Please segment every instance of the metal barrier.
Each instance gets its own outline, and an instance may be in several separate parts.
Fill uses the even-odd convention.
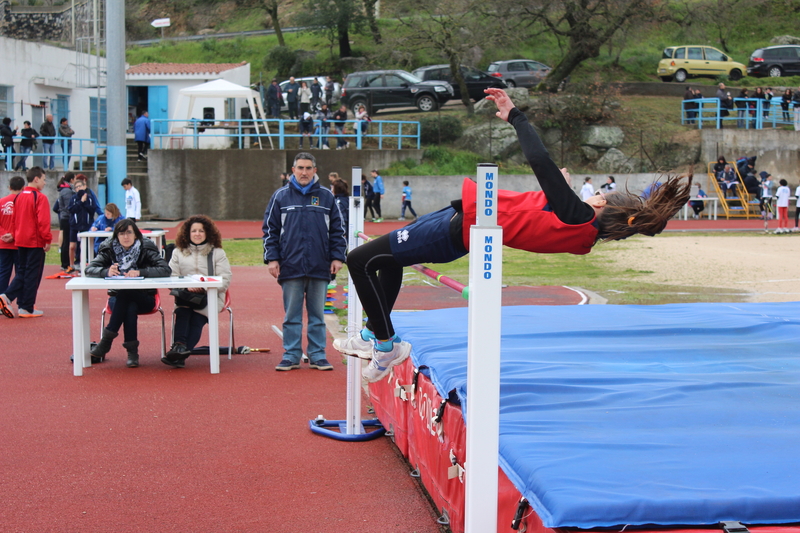
[[[18,158],[38,156],[43,157],[52,157],[56,160],[61,160],[64,169],[67,170],[70,158],[78,158],[79,165],[77,170],[84,171],[84,158],[93,157],[92,170],[97,171],[98,162],[103,163],[98,157],[98,145],[96,139],[88,138],[45,137],[40,136],[35,139],[39,146],[39,151],[31,152],[12,151],[12,147],[7,147],[1,154],[6,158],[3,167],[8,171],[13,171]],[[53,140],[53,152],[44,153],[43,140]],[[13,139],[16,144],[26,138],[20,136],[15,136]],[[91,143],[91,148],[87,148],[88,152],[84,152],[84,143]],[[77,143],[77,152],[72,151]]]
[[[705,98],[681,101],[681,125],[697,125],[698,129],[706,127],[721,128],[728,124],[732,124],[741,129],[757,129],[774,128],[785,125],[797,125],[800,121],[797,117],[800,112],[800,107],[792,108],[792,103],[786,111],[781,107],[782,97],[774,97],[770,100],[750,98],[732,98],[733,108],[723,107],[721,101],[716,98]]]
[[[296,120],[272,119],[244,119],[220,121],[195,119],[151,119],[152,131],[162,133],[153,133],[153,148],[163,149],[202,148],[227,148],[234,141],[239,150],[251,146],[263,139],[277,139],[277,149],[287,149],[287,139],[297,139],[299,143],[305,136],[299,133],[287,133],[287,125],[296,125],[300,123]],[[340,121],[328,120],[329,128],[327,133],[321,134],[321,121],[314,119],[309,142],[313,142],[315,148],[319,148],[335,139],[343,143],[355,142],[355,149],[363,149],[365,141],[371,139],[377,140],[378,149],[383,149],[385,144],[396,145],[396,149],[402,149],[404,141],[416,144],[416,149],[420,149],[421,143],[420,136],[421,130],[419,122],[411,121],[375,120],[367,123],[366,132],[362,132],[362,121],[354,120],[344,121],[345,126],[338,131],[336,126]],[[259,132],[255,133],[257,123]],[[211,140],[219,138],[222,142]]]

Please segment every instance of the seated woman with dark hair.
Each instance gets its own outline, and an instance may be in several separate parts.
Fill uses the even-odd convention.
[[[194,215],[185,221],[180,227],[175,243],[175,248],[169,264],[173,276],[188,276],[193,275],[210,276],[208,261],[210,253],[213,270],[213,275],[222,279],[224,285],[218,292],[218,307],[221,313],[232,275],[231,268],[225,252],[222,248],[221,236],[217,227],[209,217],[202,215]],[[173,345],[162,360],[165,364],[180,368],[185,367],[185,361],[199,341],[203,328],[208,322],[208,305],[198,309],[192,308],[176,297],[175,320]],[[187,289],[192,292],[202,293],[205,289],[199,288]]]
[[[128,277],[170,277],[170,268],[152,241],[144,239],[141,232],[132,219],[124,219],[116,225],[111,238],[102,243],[95,258],[85,269],[85,275],[91,277],[123,276]],[[104,360],[118,334],[120,328],[124,327],[124,339],[123,346],[127,351],[127,366],[131,368],[139,367],[138,315],[152,311],[155,306],[156,289],[127,289],[109,291],[109,306],[112,310],[111,316],[96,347],[91,350],[92,363],[98,363]]]

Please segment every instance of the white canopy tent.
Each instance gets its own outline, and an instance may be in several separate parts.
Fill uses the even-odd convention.
[[[202,84],[179,90],[179,98],[174,119],[181,119],[177,115],[183,97],[188,96],[189,100],[186,119],[190,121],[196,98],[246,98],[251,115],[255,119],[266,119],[259,93],[249,88],[222,79],[218,79]],[[258,122],[254,121],[259,147],[262,148],[260,139]],[[268,126],[264,122],[265,133],[269,134]],[[271,137],[268,137],[272,148],[274,148]]]

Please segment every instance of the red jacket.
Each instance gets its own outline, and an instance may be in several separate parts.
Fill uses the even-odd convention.
[[[532,191],[521,193],[503,190],[498,190],[497,222],[503,229],[503,243],[512,248],[539,253],[570,253],[580,255],[589,253],[594,245],[598,231],[594,224],[595,218],[583,224],[572,225],[563,223],[553,212],[545,208],[547,199],[542,191]],[[465,178],[462,187],[462,202],[464,213],[462,230],[464,245],[469,250],[469,234],[470,226],[476,223],[476,200],[477,184],[469,178]]]
[[[0,200],[0,236],[4,235],[8,233],[12,233],[12,217],[14,210],[14,204],[13,202],[17,195],[15,193],[1,199]],[[1,240],[0,241],[0,249],[17,249],[16,243],[7,243]]]
[[[52,234],[50,230],[50,204],[46,196],[36,188],[28,186],[21,191],[14,202],[14,211],[12,217],[12,233],[16,247],[35,248],[42,248],[52,241]]]

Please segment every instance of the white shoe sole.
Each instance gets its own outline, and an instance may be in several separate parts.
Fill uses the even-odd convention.
[[[369,365],[363,368],[362,373],[363,379],[368,382],[373,383],[381,380],[389,374],[394,366],[400,364],[407,359],[411,351],[411,345],[403,340],[398,348],[396,356],[391,361],[387,362],[383,370],[379,370],[373,358]]]
[[[334,339],[333,344],[334,348],[345,355],[357,357],[368,360],[372,359],[374,344],[370,341],[365,341],[360,338],[360,333],[355,336],[350,338]]]

